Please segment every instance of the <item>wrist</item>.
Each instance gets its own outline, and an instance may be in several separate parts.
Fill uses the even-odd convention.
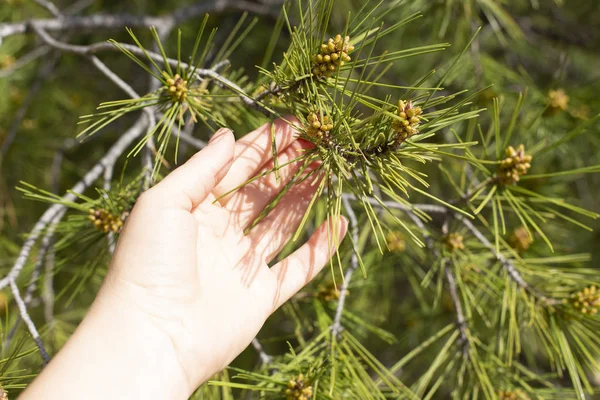
[[[49,383],[56,389],[57,399],[104,399],[109,390],[112,398],[121,399],[154,398],[187,399],[195,389],[190,383],[178,359],[177,353],[171,340],[146,317],[112,294],[106,293],[103,288],[87,315],[70,339],[24,394],[24,399],[33,398],[53,399],[46,393],[36,393],[36,387],[44,388],[43,380]],[[90,388],[100,388],[94,393],[90,393]]]

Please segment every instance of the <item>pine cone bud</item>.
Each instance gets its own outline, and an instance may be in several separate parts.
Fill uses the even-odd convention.
[[[165,72],[163,72],[163,76],[166,78],[166,82],[165,87],[167,91],[174,101],[182,103],[186,100],[188,91],[188,87],[187,86],[188,82],[182,78],[179,74],[175,74],[172,78]]]
[[[313,389],[308,379],[301,373],[297,376],[292,377],[288,383],[287,388],[285,392],[287,400],[308,400],[312,398],[313,394]]]
[[[571,296],[571,305],[577,310],[583,314],[594,315],[598,313],[598,309],[600,309],[600,291],[595,285],[591,285],[572,295]]]
[[[1,56],[0,57],[0,70],[6,70],[11,68],[14,64],[16,60],[15,59],[12,55],[6,54]]]
[[[499,400],[530,400],[530,397],[525,394],[521,389],[518,389],[514,390],[502,390],[498,392]]]
[[[413,107],[412,102],[399,100],[397,113],[398,117],[393,120],[392,127],[398,134],[396,139],[399,144],[408,138],[418,133],[418,127],[420,123],[420,116],[423,110],[419,107]]]
[[[449,250],[453,252],[458,250],[462,250],[465,248],[462,235],[456,232],[452,232],[445,237],[444,242],[444,243],[448,249]]]
[[[6,294],[4,292],[0,291],[0,316],[4,316],[5,314],[6,309],[8,305],[8,298]]]
[[[338,34],[334,38],[330,38],[327,43],[322,44],[320,47],[320,53],[313,55],[312,59],[314,63],[312,70],[313,74],[318,77],[324,76],[327,77],[332,75],[347,62],[351,61],[349,54],[354,50],[354,46],[351,45],[349,35],[342,39],[342,36]]]
[[[320,286],[318,292],[316,296],[322,300],[327,301],[325,302],[335,301],[339,299],[341,294],[340,290],[336,288],[333,284],[330,284],[326,286]],[[346,296],[349,294],[349,290],[345,290]]]
[[[549,90],[547,98],[548,103],[547,114],[554,115],[559,113],[568,109],[569,101],[570,99],[563,89],[559,89],[555,90]]]
[[[89,212],[88,219],[93,223],[97,230],[106,233],[119,233],[123,226],[123,222],[127,214],[124,213],[118,216],[112,214],[108,211],[104,209],[90,209]]]
[[[513,247],[517,252],[521,253],[525,251],[529,248],[533,241],[525,227],[519,227],[514,230],[508,241],[511,247]]]
[[[404,236],[399,232],[394,231],[390,231],[387,235],[387,243],[388,247],[391,252],[404,252],[406,249],[406,241]]]
[[[525,149],[523,144],[520,144],[516,150],[510,145],[505,151],[506,158],[501,161],[497,171],[497,176],[500,182],[505,185],[513,185],[519,182],[521,176],[526,174],[531,166],[532,156],[525,154]]]
[[[312,137],[322,139],[329,140],[329,133],[334,127],[333,121],[330,117],[326,115],[322,115],[318,112],[310,112],[307,116],[308,127],[306,127],[307,134]]]

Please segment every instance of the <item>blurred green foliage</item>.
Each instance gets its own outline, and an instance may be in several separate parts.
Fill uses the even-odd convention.
[[[593,118],[600,113],[600,8],[595,0],[412,0],[400,5],[384,18],[393,23],[420,11],[421,17],[377,42],[378,52],[450,42],[447,50],[399,60],[381,79],[385,84],[411,86],[422,80],[425,87],[435,87],[447,71],[440,95],[482,90],[469,106],[470,110],[484,109],[477,119],[464,121],[437,133],[436,143],[456,143],[457,139],[481,142],[475,151],[479,157],[494,160],[494,128],[502,135],[515,126],[510,144],[540,151],[583,126],[588,129],[533,160],[531,174],[553,173],[600,165],[600,124]],[[393,391],[399,378],[420,398],[489,398],[480,381],[461,370],[461,348],[453,300],[444,283],[440,258],[419,247],[402,231],[388,236],[391,251],[381,254],[370,229],[361,229],[358,244],[367,273],[364,279],[359,272],[350,283],[342,324],[346,329],[338,346],[356,372],[355,376],[341,372],[337,382],[329,376],[327,352],[311,353],[312,346],[327,348],[338,340],[323,334],[336,311],[340,273],[334,265],[268,320],[259,338],[268,354],[281,355],[272,366],[262,366],[253,348],[248,349],[219,380],[218,386],[201,387],[194,399],[284,398],[290,379],[304,373],[347,394],[347,398],[412,398],[407,393]],[[75,141],[80,116],[92,113],[100,102],[122,99],[124,94],[82,57],[46,48],[39,57],[21,67],[20,60],[45,45],[31,33],[5,38],[0,48],[0,146],[7,142],[9,131],[16,135],[0,158],[0,277],[10,270],[26,234],[48,204],[22,199],[21,181],[62,195],[80,178],[134,120],[131,116],[110,125],[84,144]],[[532,320],[543,314],[512,285],[489,250],[454,219],[448,229],[463,235],[465,250],[453,253],[444,248],[443,232],[432,233],[438,250],[450,259],[459,280],[462,293],[475,348],[492,383],[494,392],[523,390],[517,398],[578,399],[569,373],[556,374],[555,361],[542,356],[544,346],[533,338]],[[109,255],[103,239],[57,248],[53,278],[54,296],[44,284],[50,277],[43,275],[30,308],[31,317],[42,327],[42,338],[52,354],[62,346],[90,305],[106,271]],[[594,230],[585,230],[559,218],[552,218],[542,227],[554,246],[553,254],[537,232],[517,256],[530,259],[526,277],[544,292],[566,299],[581,282],[600,283],[600,221],[580,220]],[[11,333],[19,314],[7,288],[0,292],[1,329],[0,383],[14,396],[40,370],[40,358],[22,323]],[[522,187],[600,213],[600,173],[589,173],[524,180]],[[274,3],[272,15],[264,15],[230,57],[231,71],[244,71],[247,91],[260,91],[263,78],[254,66],[272,67],[262,60],[281,6]],[[457,159],[417,166],[428,175],[429,193],[449,202],[461,196],[456,190],[478,174]],[[178,1],[155,2],[144,0],[121,2],[108,0],[83,3],[81,14],[112,13],[163,15],[185,5]],[[116,52],[103,54],[101,59],[138,92],[146,94],[149,80],[128,58]],[[5,0],[0,6],[0,23],[51,17],[32,0]],[[60,33],[62,40],[83,45],[114,39],[120,42],[131,42],[125,30]],[[345,30],[347,13],[359,11],[364,2],[355,0],[335,0],[328,33],[332,36]],[[207,28],[219,27],[215,40],[217,50],[243,13],[229,10],[211,15]],[[240,112],[228,120],[238,137],[255,128],[263,117]],[[201,16],[181,25],[183,48],[191,50]],[[499,341],[520,340],[521,354],[510,355],[484,340],[497,334]],[[138,175],[139,159],[121,160],[114,169],[129,179]],[[511,213],[502,239],[513,244],[522,221]],[[279,62],[291,39],[285,28],[275,42],[274,61]],[[383,85],[372,88],[371,95],[382,99],[391,94],[393,103],[400,94]],[[314,226],[326,216],[323,201],[316,206],[307,227]],[[600,363],[600,334],[590,336],[592,358]],[[213,129],[197,123],[192,135],[206,141]],[[521,330],[508,326],[505,317],[514,304]],[[35,252],[18,283],[25,288],[36,261]],[[600,385],[600,372],[583,368],[578,373],[588,376],[592,385]],[[344,242],[340,265],[349,266],[353,246]],[[148,29],[133,30],[145,45],[152,44]],[[173,33],[163,42],[166,49],[176,49],[177,37]],[[182,144],[179,159],[187,159],[196,149]],[[453,63],[481,26],[481,30],[454,68]],[[411,192],[411,203],[431,202],[427,197]],[[59,154],[64,155],[58,174],[52,168]],[[50,322],[44,308],[50,302],[55,310]],[[371,354],[386,368],[377,374]],[[362,227],[369,225],[365,213],[357,214]],[[394,221],[382,214],[380,219],[389,227]],[[55,2],[61,10],[73,4]],[[25,103],[24,117],[15,119]],[[299,17],[293,11],[289,17],[297,23]],[[379,7],[387,7],[391,2],[383,0]],[[67,221],[78,218],[74,210]],[[519,110],[514,124],[512,118],[515,109]],[[408,220],[411,229],[420,229]],[[232,390],[229,381],[238,382]],[[292,243],[282,256],[294,248]]]

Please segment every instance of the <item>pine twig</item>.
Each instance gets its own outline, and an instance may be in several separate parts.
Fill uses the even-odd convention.
[[[52,244],[57,222],[62,218],[64,211],[58,214],[55,218],[49,225],[44,236],[41,240],[37,257],[38,258],[31,277],[29,285],[27,287],[25,295],[23,299],[25,304],[28,305],[33,298],[33,294],[36,290],[38,281],[41,275],[41,271],[45,261],[47,252],[49,251]]]
[[[59,214],[50,224],[41,242],[38,254],[38,259],[34,268],[29,284],[26,289],[25,295],[23,298],[23,302],[26,308],[30,304],[33,299],[33,294],[37,288],[37,285],[41,275],[42,268],[47,260],[46,258],[46,254],[53,255],[52,243],[57,221],[61,219],[63,214]],[[12,339],[16,333],[21,321],[24,320],[20,314],[19,315],[6,338],[5,347],[8,347]]]
[[[462,195],[458,199],[451,202],[449,203],[455,205],[463,201],[467,201],[476,193],[481,189],[486,186],[495,181],[495,177],[490,177],[485,180],[479,183],[472,189]]]
[[[259,4],[243,0],[215,0],[208,2],[204,1],[179,8],[168,14],[160,16],[121,14],[97,14],[86,16],[78,16],[58,17],[50,19],[35,19],[13,23],[6,23],[0,24],[0,44],[3,38],[14,35],[26,33],[36,26],[48,31],[64,31],[83,30],[87,31],[102,30],[152,26],[164,28],[170,28],[198,16],[211,12],[222,12],[228,9],[232,10],[249,11],[261,15],[272,15],[275,8],[270,5]]]
[[[28,313],[26,305],[20,293],[17,285],[15,281],[11,279],[10,284],[10,288],[13,295],[18,308],[21,319],[24,321],[35,343],[39,350],[45,365],[50,361],[50,357],[47,352],[36,327]]]
[[[107,193],[111,190],[113,175],[114,167],[114,163],[106,166],[103,175],[103,188]],[[116,241],[114,232],[109,232],[106,234],[107,246],[108,244],[108,249],[111,255],[115,253],[114,252],[116,247]],[[106,193],[105,195],[107,198],[108,196]]]
[[[268,364],[272,362],[273,357],[265,352],[261,344],[257,338],[255,337],[251,342],[253,346],[259,355],[260,359],[263,364]]]
[[[456,314],[456,320],[457,324],[460,334],[463,347],[463,357],[468,358],[468,348],[470,344],[468,338],[468,331],[467,333],[468,326],[463,310],[458,293],[455,279],[454,275],[447,265],[447,260],[445,259],[441,262],[443,262],[443,267],[446,277],[448,284],[449,290],[455,310]]]
[[[54,276],[55,250],[52,245],[47,255],[44,270],[45,275],[44,286],[42,293],[42,301],[44,305],[44,316],[46,323],[52,325],[54,318],[54,304],[55,300],[54,283]]]
[[[454,217],[460,221],[486,248],[488,248],[513,280],[523,289],[544,302],[549,305],[561,304],[560,300],[548,297],[526,282],[512,262],[499,252],[497,252],[495,247],[472,222],[461,216],[455,213]]]
[[[218,62],[213,68],[207,69],[199,68],[194,70],[197,77],[207,77],[212,79],[220,86],[228,89],[239,96],[242,101],[247,105],[261,112],[267,116],[271,116],[272,112],[266,108],[263,104],[250,97],[242,88],[216,71],[224,65]],[[85,56],[89,56],[104,51],[121,51],[116,47],[109,43],[98,43],[86,46],[80,45],[74,45],[61,42],[50,36],[43,28],[34,25],[32,29],[49,45],[63,51],[70,52]],[[124,43],[119,43],[120,46],[134,54],[140,56],[149,56],[154,62],[165,63],[163,56],[155,52],[146,50],[145,52],[136,46]],[[175,67],[180,66],[185,69],[189,67],[187,63],[171,58],[167,58],[166,62],[171,66]]]
[[[344,281],[340,290],[340,294],[336,311],[331,329],[334,335],[338,335],[343,329],[341,321],[345,304],[348,286],[354,273],[359,268],[359,260],[355,250],[352,254],[351,259],[351,263],[344,276]],[[343,204],[350,221],[351,236],[355,246],[358,246],[359,229],[358,220],[354,211],[347,197],[343,197],[342,200]]]
[[[549,305],[555,305],[561,303],[561,301],[547,296],[542,293],[534,287],[527,283],[513,263],[513,262],[500,253],[496,251],[495,247],[473,223],[462,215],[453,210],[442,205],[418,204],[412,204],[412,208],[420,210],[429,213],[447,215],[451,215],[465,226],[485,247],[489,249],[509,275],[520,287]],[[386,207],[403,211],[411,218],[420,229],[424,229],[424,225],[420,219],[414,215],[411,208],[392,201],[382,201]],[[377,199],[371,198],[365,198],[366,201],[375,206],[382,207]],[[352,194],[345,195],[344,198],[355,198]]]
[[[127,131],[119,138],[107,152],[84,176],[78,183],[73,186],[69,192],[62,197],[62,201],[73,201],[77,199],[77,194],[81,193],[100,177],[107,165],[113,164],[141,134],[148,123],[144,115]],[[58,215],[67,207],[61,203],[56,203],[49,207],[38,220],[25,241],[13,266],[9,272],[4,278],[0,279],[0,289],[7,286],[19,276],[28,259],[32,249],[41,233],[54,219]]]

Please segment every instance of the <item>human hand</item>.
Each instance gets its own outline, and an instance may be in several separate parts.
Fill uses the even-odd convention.
[[[293,162],[281,169],[279,182],[271,173],[214,202],[216,198],[226,193],[273,166],[269,123],[235,142],[231,132],[223,128],[214,135],[208,146],[140,197],[126,222],[103,286],[88,315],[74,336],[51,363],[34,384],[52,374],[57,378],[67,368],[69,357],[92,357],[94,365],[108,364],[114,359],[110,374],[119,375],[152,370],[151,365],[158,364],[152,379],[122,379],[131,398],[139,398],[131,385],[145,385],[148,393],[157,396],[157,390],[169,390],[169,398],[189,396],[200,384],[229,364],[254,338],[269,315],[310,281],[328,261],[346,232],[346,220],[327,221],[316,230],[309,241],[288,257],[269,268],[268,263],[274,259],[295,232],[318,185],[312,177],[291,188],[267,217],[245,235],[244,231],[301,167],[301,162]],[[282,121],[276,121],[276,142],[281,166],[298,157],[310,144],[296,138],[293,127]],[[77,379],[83,384],[86,374],[80,366]],[[114,388],[114,380],[107,379],[106,372],[102,378]],[[123,361],[127,357],[140,360]]]

